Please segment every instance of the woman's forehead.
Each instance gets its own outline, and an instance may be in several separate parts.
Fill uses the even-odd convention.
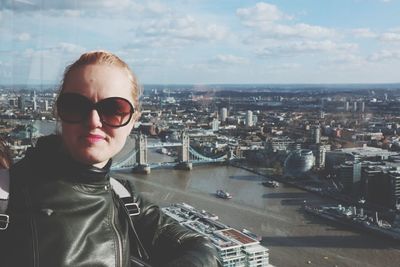
[[[111,65],[99,64],[89,65],[80,67],[71,71],[64,82],[63,92],[79,93],[90,98],[99,99],[116,96],[122,97],[133,100],[131,82],[126,72],[123,68]]]

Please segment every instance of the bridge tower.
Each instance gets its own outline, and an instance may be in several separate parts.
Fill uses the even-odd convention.
[[[182,141],[182,145],[181,150],[179,154],[179,161],[181,162],[185,162],[189,161],[190,157],[189,152],[190,141],[189,136],[186,131],[183,131],[181,137]]]
[[[190,146],[190,139],[188,133],[185,131],[183,131],[181,136],[182,144],[181,150],[179,151],[179,155],[178,157],[179,163],[176,167],[181,169],[190,170],[192,169],[192,164],[193,163],[189,162],[190,158],[190,154],[189,150]]]
[[[146,163],[148,162],[147,155],[147,136],[146,136],[143,134],[139,134],[139,135],[136,139],[136,146],[138,149],[138,151],[136,155],[136,160],[138,164],[137,171],[142,172],[144,172],[148,174],[150,173],[150,168],[148,164]]]

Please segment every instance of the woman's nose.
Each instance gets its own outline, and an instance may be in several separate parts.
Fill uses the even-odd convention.
[[[102,123],[98,112],[96,109],[94,109],[89,112],[87,120],[87,123],[90,128],[97,128],[102,127]]]

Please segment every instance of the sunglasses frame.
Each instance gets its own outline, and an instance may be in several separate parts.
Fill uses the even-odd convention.
[[[99,116],[101,123],[113,128],[117,128],[125,126],[131,121],[132,117],[135,112],[135,109],[132,103],[128,100],[124,98],[120,97],[111,97],[102,99],[99,101],[94,103],[88,98],[80,94],[76,93],[61,93],[56,102],[57,111],[58,115],[63,122],[75,124],[81,123],[85,121],[89,115],[89,114],[92,110],[96,110]],[[111,99],[117,99],[122,100],[127,103],[129,104],[130,108],[129,117],[127,121],[119,125],[116,125],[110,124],[103,119],[104,114],[102,114],[101,109],[99,112],[99,107],[104,101],[108,101]],[[80,97],[86,100],[88,104],[90,104],[88,107],[87,114],[82,114],[81,119],[79,120],[71,120],[67,119],[61,115],[60,108],[61,102],[64,95],[71,96],[73,96]]]

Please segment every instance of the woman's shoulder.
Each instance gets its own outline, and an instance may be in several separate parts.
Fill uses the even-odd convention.
[[[50,135],[48,136],[40,137],[37,142],[35,146],[28,148],[23,158],[11,166],[10,171],[11,180],[17,179],[29,176],[30,177],[34,175],[39,171],[42,171],[47,168],[51,168],[54,163],[54,159],[56,158],[55,153],[61,145],[61,140],[59,136],[55,135]]]

